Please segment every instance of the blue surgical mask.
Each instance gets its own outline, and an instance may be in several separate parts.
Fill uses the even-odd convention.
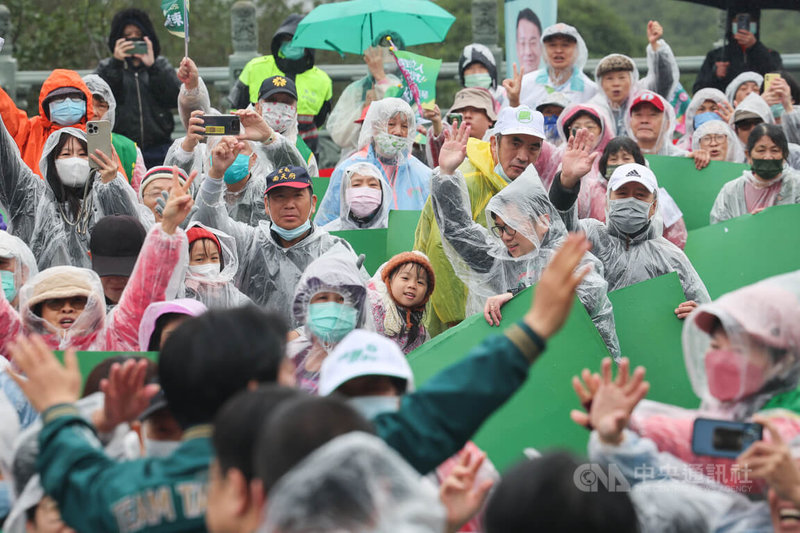
[[[557,115],[545,115],[544,118],[544,131],[546,136],[548,140],[553,141],[558,139],[557,123],[558,117]]]
[[[362,415],[366,420],[371,420],[382,413],[393,412],[397,412],[399,409],[400,398],[395,396],[363,396],[361,397],[354,397],[347,400],[347,403]]]
[[[243,154],[238,154],[234,161],[226,171],[225,171],[223,179],[226,184],[234,184],[243,180],[249,173],[249,162],[250,156]]]
[[[508,183],[511,183],[512,180],[509,178],[502,167],[502,165],[498,163],[494,168],[494,172]]]
[[[270,229],[279,235],[283,239],[287,241],[291,241],[299,237],[309,230],[311,226],[310,220],[306,220],[305,222],[296,228],[292,229],[286,229],[279,226],[273,222],[270,227]]]
[[[86,102],[78,98],[66,98],[59,101],[51,102],[49,107],[50,109],[50,118],[52,122],[64,126],[70,126],[79,122],[86,113]]]
[[[358,312],[355,308],[345,304],[334,302],[323,302],[309,305],[308,314],[306,325],[314,336],[326,343],[337,343],[356,327]]]
[[[771,111],[774,118],[780,118],[783,114],[785,110],[784,106],[782,104],[778,103],[779,104],[774,104],[770,106]]]
[[[296,60],[302,58],[305,54],[305,49],[301,47],[296,47],[291,45],[291,41],[285,41],[281,46],[279,52],[279,56],[291,60]]]
[[[693,126],[695,130],[699,128],[702,124],[710,121],[717,120],[723,120],[720,115],[712,111],[696,114],[693,120]]]
[[[469,74],[464,76],[464,84],[465,88],[469,88],[476,87],[488,89],[492,87],[493,81],[489,73],[479,73],[477,74]]]
[[[14,273],[3,269],[0,273],[0,280],[2,283],[3,294],[8,302],[12,302],[16,296],[17,291],[15,285]]]

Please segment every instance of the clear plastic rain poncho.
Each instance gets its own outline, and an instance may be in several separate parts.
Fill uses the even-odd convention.
[[[341,149],[341,161],[358,149],[358,141],[362,125],[355,122],[361,117],[362,111],[367,102],[367,92],[374,89],[376,102],[382,100],[388,87],[400,85],[400,80],[395,76],[388,73],[384,81],[379,84],[369,75],[350,83],[341,94],[326,122],[326,129],[330,132],[331,138]]]
[[[9,271],[13,277],[13,296],[8,293],[12,290],[7,287],[5,278],[3,280],[3,297],[13,303],[21,288],[27,281],[38,273],[38,268],[34,257],[31,251],[25,243],[19,238],[4,231],[0,231],[0,258],[6,258],[10,257]]]
[[[591,253],[602,262],[604,275],[608,283],[608,290],[612,291],[674,271],[679,275],[686,299],[700,303],[709,302],[710,298],[704,284],[684,252],[662,236],[663,223],[657,213],[651,217],[646,230],[631,236],[618,229],[620,225],[616,220],[617,216],[609,217],[609,211],[607,206],[605,223],[592,218],[578,219],[577,209],[575,204],[568,210],[560,213],[568,231],[584,231],[592,245]],[[618,167],[613,174],[626,173],[634,169],[650,170],[635,163],[631,163]],[[608,205],[611,189],[607,188],[605,205]]]
[[[726,97],[729,103],[733,106],[737,91],[743,84],[749,81],[756,83],[760,89],[763,82],[763,76],[756,72],[746,71],[735,77],[727,86],[725,92]]]
[[[67,266],[52,267],[42,271],[28,281],[19,291],[19,313],[4,299],[0,301],[0,353],[7,353],[7,343],[20,333],[37,333],[42,335],[50,347],[60,350],[72,345],[79,350],[104,351],[136,351],[138,347],[138,330],[143,313],[150,303],[174,298],[183,282],[183,265],[188,262],[188,247],[185,235],[180,228],[171,236],[164,233],[158,224],[148,233],[128,282],[117,306],[106,316],[105,298],[99,276],[90,269]],[[67,329],[56,327],[45,321],[36,311],[46,300],[62,298],[69,296],[84,296],[88,299],[82,312]]]
[[[748,481],[730,475],[731,460],[694,456],[691,451],[693,420],[698,417],[748,421],[757,411],[768,417],[778,429],[785,443],[800,435],[800,420],[795,413],[785,410],[794,408],[800,369],[800,271],[770,278],[724,295],[713,302],[699,306],[685,321],[682,338],[685,364],[693,390],[701,400],[700,408],[695,411],[644,399],[635,409],[630,422],[631,429],[655,442],[660,451],[669,453],[691,464],[713,463],[727,474],[721,482],[732,487]],[[719,470],[712,470],[711,478],[719,474]]]
[[[342,180],[344,186],[340,188],[340,200],[339,217],[321,228],[327,231],[387,228],[388,224],[389,211],[391,207],[392,191],[380,170],[371,163],[359,162],[348,167],[344,172]],[[374,213],[365,217],[360,217],[351,211],[352,196],[350,184],[352,178],[355,174],[374,177],[380,183],[381,201]]]
[[[291,316],[291,302],[302,273],[311,262],[335,246],[355,256],[350,245],[343,239],[320,229],[312,220],[310,235],[288,248],[283,248],[272,234],[269,222],[262,221],[255,227],[233,220],[228,214],[223,198],[224,180],[205,178],[196,199],[197,211],[193,220],[221,231],[234,238],[239,265],[236,286],[256,304],[287,317]],[[303,324],[291,323],[292,328]]]
[[[713,120],[703,124],[696,130],[692,133],[692,151],[696,150],[700,148],[700,140],[707,135],[725,135],[727,141],[727,147],[723,155],[724,161],[733,162],[740,162],[744,157],[744,152],[740,143],[735,133],[727,123],[721,120]]]
[[[4,524],[4,533],[26,533],[26,511],[40,502],[45,495],[36,466],[36,462],[39,452],[38,440],[42,425],[41,419],[37,419],[31,426],[19,433],[15,440],[13,450],[13,466],[7,478],[14,483],[16,497],[12,509]],[[120,424],[104,442],[96,441],[98,446],[103,445],[104,451],[112,460],[128,460],[134,458],[127,454],[124,439],[130,430],[128,424]],[[91,423],[93,412],[103,408],[104,396],[100,391],[78,400],[75,404],[80,416]]]
[[[445,511],[432,484],[426,482],[393,450],[377,437],[359,432],[353,432],[336,438],[315,451],[281,478],[268,494],[265,523],[257,530],[261,533],[314,532],[323,533],[357,532],[362,533],[439,533],[445,530]]]
[[[662,121],[661,131],[657,140],[655,149],[647,151],[642,149],[643,154],[651,154],[673,156],[686,156],[687,152],[678,148],[672,143],[673,136],[677,122],[674,108],[670,104],[666,99],[656,93],[650,92],[636,94],[637,99],[642,94],[648,94],[655,98],[660,99],[664,109]],[[626,135],[634,140],[641,145],[634,134],[631,125],[631,108],[625,113],[625,127]]]
[[[754,113],[761,117],[764,123],[771,124],[775,124],[775,120],[773,116],[769,105],[760,95],[753,92],[747,95],[739,104],[736,108],[736,112],[731,120],[735,119],[736,114],[747,111]],[[792,142],[793,136],[786,130],[791,121],[787,121],[782,127],[789,141],[789,156],[787,160],[788,165],[794,169],[800,170],[800,146]],[[745,144],[739,140],[743,153],[747,150]],[[740,162],[747,163],[746,156]],[[735,128],[735,124],[732,124],[732,128]]]
[[[208,309],[227,309],[244,306],[253,302],[237,289],[234,282],[239,266],[235,239],[221,231],[203,225],[194,221],[186,230],[190,231],[193,227],[199,227],[213,234],[219,242],[219,254],[220,260],[219,271],[214,273],[207,273],[193,272],[191,265],[187,268],[185,278],[185,297],[201,301]]]
[[[520,95],[520,103],[525,104],[534,109],[538,106],[549,93],[560,92],[566,95],[572,103],[581,103],[586,102],[594,96],[598,90],[597,85],[587,76],[583,72],[588,56],[588,51],[585,43],[577,29],[561,22],[546,28],[542,34],[541,42],[543,51],[542,59],[545,63],[545,67],[524,75]],[[569,78],[556,85],[553,79],[544,42],[547,37],[558,34],[567,35],[574,38],[577,44]]]
[[[632,58],[622,54],[611,54],[606,56],[599,61],[595,70],[594,79],[597,86],[597,93],[589,102],[605,109],[613,120],[611,127],[615,136],[626,134],[624,118],[636,92],[647,90],[655,92],[667,98],[674,92],[679,83],[679,69],[674,55],[670,46],[661,38],[658,42],[658,51],[653,51],[650,45],[646,45],[647,74],[644,78],[639,79],[640,74]],[[613,104],[608,98],[602,88],[599,70],[603,63],[614,59],[631,65],[633,69],[628,72],[631,78],[631,82],[629,92],[624,102],[620,105]]]
[[[81,189],[78,213],[74,213],[66,202],[60,201],[62,186],[56,170],[48,161],[48,156],[55,148],[62,135],[70,135],[86,142],[86,133],[82,130],[70,127],[58,129],[50,135],[44,145],[40,167],[44,180],[35,175],[21,158],[16,144],[3,125],[0,134],[0,203],[6,207],[13,226],[13,233],[27,243],[36,258],[40,270],[57,265],[72,265],[91,268],[91,261],[88,254],[90,231],[99,219],[111,214],[137,216],[137,205],[135,193],[123,175],[119,173],[111,182],[103,184],[97,172],[91,171],[85,186]]]
[[[699,107],[709,100],[715,102],[718,106],[727,101],[725,95],[717,89],[708,87],[695,92],[687,108],[685,115],[685,135],[677,142],[677,147],[683,150],[690,151],[693,145],[692,140],[692,135],[695,130],[694,123],[695,116],[698,114]]]
[[[800,173],[784,163],[783,172],[767,184],[755,178],[751,170],[745,170],[742,176],[726,183],[720,191],[715,201],[710,214],[710,223],[714,224],[753,212],[757,209],[767,208],[775,205],[800,204]],[[754,187],[757,195],[751,205],[748,205],[746,191],[747,187]]]
[[[287,346],[287,354],[295,363],[298,388],[316,393],[321,364],[330,352],[346,334],[356,328],[374,331],[374,326],[368,306],[366,285],[357,265],[357,259],[353,254],[341,249],[333,249],[313,261],[305,270],[296,287],[292,301],[292,314],[295,324],[302,325],[299,337],[289,342]],[[327,317],[325,326],[332,338],[324,339],[316,335],[309,324],[311,320],[310,302],[315,295],[322,292],[334,292],[341,295],[344,299],[343,305],[351,309],[354,316],[345,316],[350,310],[335,317]]]
[[[410,153],[416,131],[416,122],[414,114],[408,103],[398,98],[385,98],[370,105],[359,136],[358,151],[338,165],[333,173],[325,196],[320,202],[315,220],[319,224],[324,225],[339,217],[341,187],[344,173],[351,164],[365,161],[371,163],[381,170],[392,191],[390,209],[409,210],[421,210],[429,195],[429,183],[430,169]],[[404,137],[388,134],[388,124],[394,116],[405,120],[408,126],[408,134]]]
[[[108,104],[108,111],[101,117],[94,118],[94,120],[105,120],[109,121],[113,130],[115,122],[115,113],[117,105],[113,92],[107,82],[97,74],[89,74],[82,78],[87,87],[92,94],[101,96],[104,101]]]
[[[438,169],[434,171],[432,182],[432,200],[436,221],[441,231],[443,247],[456,273],[468,288],[466,312],[467,316],[483,311],[487,297],[530,286],[538,280],[554,253],[566,237],[567,231],[556,210],[550,202],[535,170],[530,166],[522,174],[490,200],[486,208],[486,220],[491,225],[495,224],[493,214],[502,219],[503,223],[535,245],[534,251],[519,257],[511,256],[505,244],[484,227],[472,220],[465,183],[457,176],[440,175]],[[602,275],[602,265],[592,254],[586,253],[581,265],[591,264],[593,268],[577,289],[578,295],[612,355],[618,357],[620,352],[611,304],[607,296],[608,285]]]

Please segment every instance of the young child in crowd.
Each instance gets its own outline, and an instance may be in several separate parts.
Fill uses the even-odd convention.
[[[234,286],[234,278],[238,269],[238,259],[235,240],[223,232],[205,226],[199,223],[193,223],[186,231],[189,247],[189,264],[185,282],[186,296],[203,302],[208,308],[226,308],[243,306],[252,302]]]
[[[397,254],[379,268],[367,286],[370,306],[377,331],[397,343],[406,355],[428,340],[429,336],[422,322],[428,301],[435,288],[435,276],[431,263],[423,252],[414,251]]]
[[[393,191],[379,169],[374,165],[368,162],[360,162],[352,165],[346,169],[342,180],[344,185],[341,189],[339,216],[321,228],[327,231],[386,228],[388,224],[389,211],[392,205]]]

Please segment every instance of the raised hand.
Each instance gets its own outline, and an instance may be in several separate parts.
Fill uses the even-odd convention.
[[[517,68],[517,64],[513,63],[513,77],[510,79],[506,79],[501,83],[505,89],[509,100],[510,107],[516,107],[520,105],[520,96],[522,83],[522,79],[524,74],[524,67]]]
[[[169,197],[164,208],[162,215],[161,225],[164,232],[170,235],[174,234],[177,227],[183,222],[190,212],[194,202],[189,192],[192,183],[197,175],[197,170],[193,171],[183,185],[181,185],[177,166],[173,166],[172,169],[173,174]]]
[[[592,428],[588,414],[591,409],[592,401],[599,388],[601,382],[601,378],[599,374],[593,373],[585,367],[581,373],[581,377],[573,376],[572,381],[572,385],[581,404],[586,411],[585,413],[575,410],[572,411],[571,416],[574,422],[591,430]]]
[[[376,83],[379,83],[386,78],[383,62],[384,55],[382,47],[369,47],[364,52],[363,59],[368,68],[369,71]]]
[[[588,415],[588,423],[596,429],[600,438],[604,443],[616,445],[622,441],[622,435],[634,408],[646,395],[649,389],[649,383],[644,381],[645,371],[644,367],[638,367],[631,376],[629,372],[630,366],[628,358],[622,358],[619,364],[617,379],[612,379],[612,364],[610,358],[603,358],[600,381],[591,400],[591,406]],[[581,425],[586,425],[587,421],[586,413],[574,410],[571,414],[572,420]]]
[[[439,164],[441,175],[453,175],[466,156],[466,149],[471,127],[463,122],[460,127],[456,128],[456,121],[452,123],[454,134],[448,129],[445,130],[445,142],[440,150],[439,159]]]
[[[726,100],[718,103],[716,112],[726,123],[730,123],[730,120],[733,114],[734,110],[731,104]]]
[[[143,39],[147,45],[148,50],[146,54],[135,54],[133,57],[139,58],[145,66],[149,68],[153,65],[155,60],[152,41],[146,36],[144,36]]]
[[[658,21],[650,20],[647,25],[647,35],[648,41],[655,52],[658,48],[658,41],[663,35],[663,29]]]
[[[112,157],[109,156],[99,149],[97,149],[94,154],[90,154],[89,157],[94,163],[98,165],[98,170],[102,183],[108,183],[116,177],[118,170],[118,168]],[[112,154],[114,150],[112,145]]]
[[[75,350],[71,348],[64,352],[64,366],[57,359],[42,337],[36,333],[27,337],[19,334],[9,345],[9,354],[14,363],[25,377],[12,371],[10,367],[5,370],[25,394],[35,409],[40,413],[47,409],[56,405],[75,402],[80,398],[81,378]]]
[[[191,115],[187,125],[187,134],[181,144],[182,149],[187,152],[192,152],[203,139],[205,131],[203,118],[204,114],[203,110],[196,110],[191,112]]]
[[[440,487],[440,499],[447,512],[447,531],[455,533],[474,516],[479,512],[493,484],[493,480],[486,480],[476,485],[476,476],[486,457],[485,453],[473,454],[467,450],[460,455],[458,464],[443,481]]]
[[[490,297],[486,300],[484,311],[484,317],[490,326],[499,326],[502,319],[501,308],[508,301],[513,298],[513,293],[507,292]]]
[[[584,255],[592,247],[584,233],[571,233],[553,256],[536,285],[531,309],[527,312],[523,319],[526,324],[538,335],[545,340],[549,338],[561,328],[566,320],[572,307],[576,289],[583,279],[591,270],[591,264],[575,272]]]
[[[432,121],[434,136],[438,137],[441,133],[443,128],[443,123],[442,118],[441,111],[438,105],[434,104],[434,107],[431,109],[423,108],[423,117],[428,120]]]
[[[179,68],[176,73],[179,80],[185,85],[187,90],[193,90],[197,88],[199,84],[199,71],[194,61],[188,57],[184,57],[180,64]]]
[[[268,125],[261,115],[252,109],[241,110],[232,112],[239,117],[243,130],[239,135],[237,139],[244,140],[249,140],[257,142],[265,143],[269,141],[273,138],[274,132],[272,128]]]
[[[571,135],[568,141],[562,160],[561,182],[564,187],[570,189],[574,187],[580,180],[584,176],[590,172],[594,162],[599,156],[598,152],[592,153],[592,144],[589,140],[590,134],[587,129],[579,129],[575,135]]]
[[[749,477],[756,479],[764,479],[775,492],[780,499],[792,501],[796,505],[800,505],[800,472],[788,446],[784,442],[776,426],[767,418],[763,416],[754,416],[753,421],[760,424],[766,428],[770,436],[771,442],[763,440],[755,442],[737,458],[737,463],[743,472],[747,472]]]
[[[209,172],[209,177],[213,179],[221,179],[226,171],[234,161],[237,156],[245,147],[243,142],[238,140],[235,137],[227,136],[222,138],[212,150],[212,166]]]
[[[135,420],[148,406],[153,396],[158,392],[159,388],[157,384],[144,385],[148,364],[144,359],[138,361],[130,359],[121,364],[117,363],[112,365],[107,379],[100,380],[100,390],[105,394],[103,409],[93,414],[93,423],[100,433],[109,433],[119,424]]]

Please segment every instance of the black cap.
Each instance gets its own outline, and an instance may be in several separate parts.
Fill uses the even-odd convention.
[[[270,77],[264,80],[260,86],[258,100],[264,100],[274,94],[282,93],[290,95],[297,101],[297,92],[295,82],[289,78],[279,75]]]
[[[312,188],[312,181],[305,168],[297,166],[285,166],[275,170],[267,176],[266,181],[267,187],[265,193],[266,194],[272,189],[278,187],[305,188]]]
[[[146,231],[142,225],[136,217],[125,215],[114,215],[102,218],[96,223],[91,232],[89,247],[92,261],[92,269],[100,276],[130,276],[146,236]]]

